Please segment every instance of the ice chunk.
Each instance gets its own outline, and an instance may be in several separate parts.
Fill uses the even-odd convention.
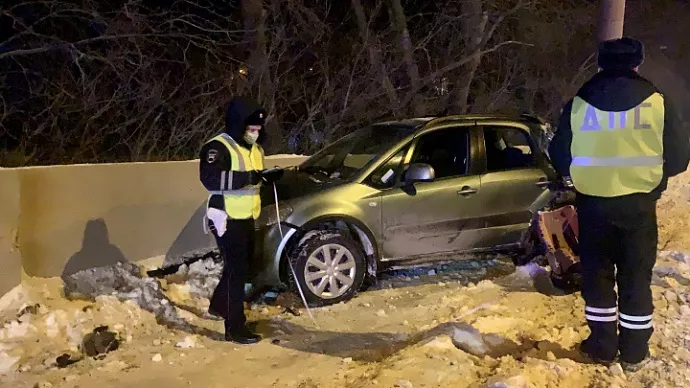
[[[195,337],[191,336],[186,336],[183,341],[179,342],[175,345],[176,347],[185,349],[192,348],[196,347],[197,341]]]
[[[466,352],[476,356],[485,356],[490,350],[486,343],[483,340],[482,334],[477,330],[469,326],[466,329],[456,328],[453,331],[452,339],[455,346]]]

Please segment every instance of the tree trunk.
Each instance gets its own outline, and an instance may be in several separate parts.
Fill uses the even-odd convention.
[[[366,16],[360,0],[351,0],[351,5],[355,13],[359,32],[363,44],[368,51],[370,65],[377,75],[387,95],[392,106],[398,106],[398,97],[394,86],[390,80],[378,49],[378,43],[376,38],[371,36]]]
[[[400,0],[391,0],[392,20],[393,26],[397,33],[400,40],[400,45],[409,80],[410,91],[416,95],[412,100],[413,110],[415,116],[419,116],[423,114],[424,108],[421,99],[417,92],[420,88],[420,79],[418,66],[414,58],[413,48],[407,25],[406,15],[402,6]]]
[[[482,59],[481,52],[483,48],[485,40],[488,15],[483,10],[481,0],[465,0],[461,5],[461,13],[463,16],[461,22],[461,30],[465,46],[464,50],[465,55],[473,57],[464,67],[462,74],[457,80],[456,85],[455,92],[449,94],[453,97],[450,103],[450,109],[453,113],[462,114],[467,113],[469,109],[469,99],[471,90],[471,86]]]
[[[247,58],[248,73],[246,77],[244,92],[256,97],[268,111],[269,119],[265,127],[267,133],[268,141],[265,145],[266,153],[276,153],[280,148],[279,125],[275,109],[275,93],[271,77],[267,48],[268,44],[266,30],[267,11],[263,8],[262,0],[242,0],[242,12],[244,20],[244,36],[245,54]],[[252,88],[248,93],[246,88]]]

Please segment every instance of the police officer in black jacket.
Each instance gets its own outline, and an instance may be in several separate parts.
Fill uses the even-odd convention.
[[[224,262],[222,275],[210,301],[209,313],[223,318],[225,322],[225,340],[242,344],[258,343],[260,336],[247,329],[243,303],[245,295],[244,288],[247,273],[254,250],[254,222],[261,212],[260,187],[263,183],[271,183],[282,176],[282,170],[264,170],[264,152],[261,145],[266,139],[264,127],[267,111],[252,99],[241,97],[234,97],[226,107],[226,120],[224,132],[210,139],[202,148],[200,154],[200,181],[209,192],[206,215],[209,227],[213,233]]]
[[[626,371],[635,371],[645,364],[649,356],[648,342],[652,334],[653,301],[651,290],[651,280],[657,252],[657,228],[656,203],[667,186],[667,179],[687,170],[690,155],[690,138],[679,122],[668,99],[650,82],[636,73],[644,57],[642,43],[628,37],[600,43],[598,60],[600,72],[583,85],[574,98],[566,104],[562,112],[556,133],[549,146],[549,154],[557,171],[563,176],[570,176],[576,191],[576,205],[579,223],[580,255],[582,266],[582,295],[585,302],[585,315],[591,334],[579,347],[594,360],[606,364],[613,362],[619,351],[621,364]],[[618,296],[613,289],[617,282]]]

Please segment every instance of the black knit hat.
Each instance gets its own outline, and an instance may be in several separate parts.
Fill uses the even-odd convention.
[[[598,57],[598,64],[601,69],[633,69],[641,65],[644,59],[644,45],[638,40],[627,37],[605,41],[600,43]]]
[[[266,112],[264,109],[260,109],[249,115],[245,121],[245,125],[263,125],[265,124],[266,116]]]

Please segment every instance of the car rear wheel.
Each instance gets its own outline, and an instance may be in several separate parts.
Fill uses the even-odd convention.
[[[313,234],[300,244],[290,256],[290,260],[295,273],[290,272],[290,287],[295,292],[299,292],[298,283],[308,303],[313,306],[319,306],[335,304],[352,298],[362,285],[366,271],[366,261],[363,253],[357,242],[342,232],[338,231],[322,231]]]

